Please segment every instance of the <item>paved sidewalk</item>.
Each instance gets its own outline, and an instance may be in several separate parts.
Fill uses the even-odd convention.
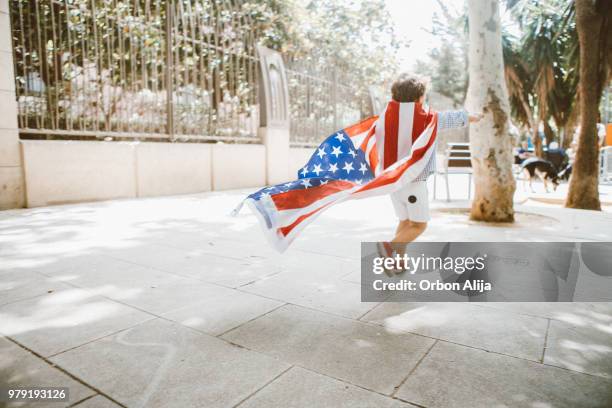
[[[378,407],[612,407],[612,304],[528,304],[360,303],[359,241],[387,239],[395,226],[391,204],[385,197],[345,203],[323,214],[283,256],[275,253],[264,241],[255,218],[247,212],[235,219],[227,215],[244,192],[222,192],[209,194],[85,204],[0,212],[0,333],[0,384],[26,386],[69,386],[71,403],[79,407]],[[519,205],[516,226],[492,226],[468,221],[464,211],[468,202],[434,202],[433,219],[422,240],[537,241],[610,240],[612,214],[563,209],[545,204]]]

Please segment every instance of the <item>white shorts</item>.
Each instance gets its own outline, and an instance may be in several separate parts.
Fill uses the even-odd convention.
[[[429,207],[429,199],[427,185],[426,181],[418,181],[410,184],[398,191],[391,194],[391,200],[397,216],[401,221],[408,220],[416,222],[427,222],[430,220]]]

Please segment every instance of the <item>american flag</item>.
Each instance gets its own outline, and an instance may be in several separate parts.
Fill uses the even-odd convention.
[[[424,170],[433,154],[437,131],[437,114],[416,103],[399,103],[391,100],[382,115],[372,117],[330,135],[315,151],[308,162],[298,172],[297,180],[264,188],[248,196],[234,211],[236,215],[245,202],[257,217],[268,240],[279,251],[284,251],[301,231],[325,209],[344,200],[388,194],[398,190],[415,180]]]

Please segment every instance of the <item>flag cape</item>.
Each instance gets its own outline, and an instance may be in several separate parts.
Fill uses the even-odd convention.
[[[278,251],[283,252],[303,229],[326,209],[345,200],[363,198],[387,194],[399,190],[413,181],[423,172],[434,152],[437,133],[437,114],[416,103],[399,103],[392,100],[380,116],[371,117],[330,135],[315,151],[308,162],[298,173],[298,180],[264,188],[248,196],[234,211],[235,216],[245,203],[256,216],[268,240]]]

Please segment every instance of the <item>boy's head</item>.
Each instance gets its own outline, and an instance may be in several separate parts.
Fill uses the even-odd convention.
[[[400,75],[392,85],[391,89],[392,95],[392,99],[397,102],[403,103],[404,102],[423,102],[426,91],[427,84],[424,78],[419,77],[415,75],[405,73]]]

